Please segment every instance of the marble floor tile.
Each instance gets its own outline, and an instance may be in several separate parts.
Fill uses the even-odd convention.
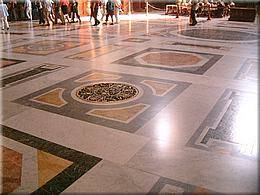
[[[257,139],[258,49],[259,34],[258,29],[259,15],[255,22],[239,22],[229,21],[227,17],[208,20],[204,17],[197,17],[198,25],[189,27],[189,17],[166,15],[162,12],[154,12],[149,9],[149,14],[142,13],[120,14],[120,24],[91,26],[90,17],[82,17],[82,23],[72,23],[42,26],[35,20],[10,22],[10,30],[0,32],[0,61],[1,85],[0,89],[1,127],[0,146],[2,151],[0,160],[3,167],[1,191],[15,193],[45,193],[56,194],[63,193],[146,194],[174,194],[178,193],[207,194],[223,193],[244,194],[259,192]]]
[[[63,192],[68,193],[89,193],[93,192],[98,193],[132,193],[130,194],[148,193],[149,191],[159,178],[158,176],[145,172],[139,170],[133,169],[123,166],[119,166],[111,162],[105,160],[102,161],[87,174],[82,177],[76,182]]]

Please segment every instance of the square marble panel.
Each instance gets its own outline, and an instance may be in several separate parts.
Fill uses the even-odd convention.
[[[144,50],[128,56],[113,62],[114,63],[122,65],[135,66],[142,67],[159,69],[179,72],[183,72],[202,75],[218,61],[222,56],[222,55],[198,52],[185,51],[175,50],[156,48],[149,48]]]
[[[83,153],[70,148],[65,147],[34,136],[9,127],[1,125],[1,134],[3,135],[4,155],[4,178],[3,189],[8,193],[13,192],[18,193],[22,193],[59,194],[67,188],[84,174],[102,160],[100,158]],[[23,157],[19,161],[19,156]],[[9,166],[12,166],[12,172]],[[14,181],[18,181],[15,184]]]
[[[44,40],[40,41],[12,48],[12,52],[15,53],[29,54],[45,56],[57,52],[62,51],[73,48],[77,47],[83,44],[75,41],[54,40],[53,40]],[[6,50],[4,51],[8,51],[10,50]]]
[[[0,64],[0,68],[3,68],[14,65],[24,62],[26,61],[21,60],[9,59],[5,58],[1,58],[0,61],[1,61]]]
[[[257,123],[257,107],[254,105],[257,105],[257,94],[238,91],[237,90],[227,89],[222,96],[217,102],[213,108],[189,140],[186,145],[195,148],[209,151],[219,153],[225,155],[232,155],[247,158],[253,159],[257,158],[258,152],[257,136],[258,130]]]
[[[39,109],[69,117],[112,128],[133,133],[141,127],[153,117],[171,101],[183,92],[191,83],[172,81],[161,79],[109,72],[99,71],[90,71],[77,76],[36,92],[15,100],[14,102]]]

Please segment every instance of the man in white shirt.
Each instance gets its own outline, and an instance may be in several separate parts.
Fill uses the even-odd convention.
[[[31,0],[25,0],[24,6],[26,15],[29,20],[32,20],[32,9]]]

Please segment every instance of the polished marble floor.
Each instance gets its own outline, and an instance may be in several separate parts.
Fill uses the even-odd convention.
[[[152,193],[250,193],[258,192],[258,98],[258,38],[257,23],[229,22],[228,18],[214,19],[198,18],[198,26],[188,26],[189,19],[185,17],[176,18],[171,16],[151,14],[147,16],[139,14],[123,18],[118,25],[106,25],[94,27],[86,20],[79,24],[58,25],[47,27],[39,26],[36,21],[28,22],[11,23],[10,32],[1,31],[1,92],[2,96],[1,135],[1,170],[2,192],[56,193],[139,193],[143,194]]]

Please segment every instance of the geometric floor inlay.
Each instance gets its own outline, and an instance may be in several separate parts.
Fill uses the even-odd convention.
[[[0,58],[0,63],[1,61],[0,65],[0,68],[3,68],[14,65],[24,62],[26,61],[20,60],[10,59],[4,58]]]
[[[202,74],[206,72],[210,68],[223,56],[221,55],[211,54],[207,53],[184,51],[156,48],[149,48],[144,50],[128,56],[113,62],[112,63],[123,65],[151,68],[166,70],[179,72],[183,72],[195,74]]]
[[[258,39],[258,35],[256,34],[238,31],[225,30],[217,29],[193,29],[191,30],[182,30],[178,32],[180,34],[186,36],[204,39],[222,40],[233,41],[253,41],[253,40],[257,41]]]
[[[204,194],[206,195],[213,194],[216,193],[208,189],[202,187],[196,186],[189,184],[185,183],[175,180],[163,177],[160,177],[160,178],[152,188],[149,193],[150,194]]]
[[[15,47],[11,49],[11,52],[16,53],[28,54],[37,55],[41,55],[43,56],[57,52],[62,51],[73,48],[77,47],[83,44],[83,43],[72,41],[54,40],[42,40],[44,41],[40,41],[24,45]]]
[[[1,81],[2,86],[0,87],[5,87],[21,83],[26,81],[31,80],[34,78],[48,74],[61,69],[66,68],[64,67],[66,66],[53,64],[45,63],[38,66],[27,69],[13,73],[14,74],[7,75],[2,78],[2,83]]]
[[[103,159],[83,153],[48,141],[9,127],[1,125],[2,132],[1,130],[3,149],[3,170],[3,192],[25,193],[40,194],[59,194],[62,192]]]
[[[197,130],[195,132],[187,143],[187,146],[194,147],[199,149],[206,150],[223,154],[230,155],[245,157],[253,159],[257,157],[258,150],[257,137],[258,130],[257,123],[257,107],[254,105],[257,105],[257,94],[242,92],[234,90],[227,89]]]
[[[135,132],[154,116],[171,101],[186,89],[191,84],[186,82],[173,81],[148,77],[101,71],[89,71],[82,74],[54,85],[15,100],[14,102],[39,109],[84,121],[128,132]]]
[[[87,85],[80,86],[80,87],[75,89],[72,93],[73,96],[75,100],[82,102],[97,104],[108,103],[114,103],[123,102],[127,100],[135,98],[139,93],[139,91],[135,86],[124,83],[106,82],[102,82],[100,83],[95,83]]]

